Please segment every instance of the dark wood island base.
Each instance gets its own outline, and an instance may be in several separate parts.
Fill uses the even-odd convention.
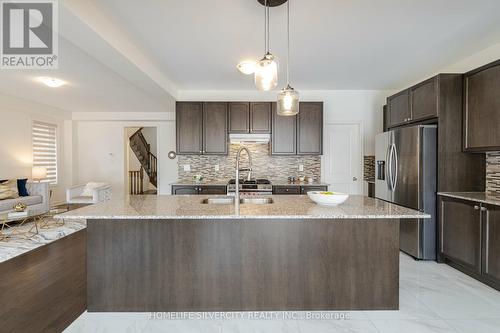
[[[140,219],[117,220],[109,219],[87,220],[87,305],[90,312],[209,311],[273,311],[330,310],[397,310],[399,302],[399,219],[305,219],[258,218],[254,219],[182,219],[162,220]]]

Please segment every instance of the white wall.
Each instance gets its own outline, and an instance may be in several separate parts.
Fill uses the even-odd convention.
[[[143,135],[146,140],[150,145],[150,150],[152,154],[157,155],[157,132],[155,127],[144,127],[142,130]]]
[[[119,114],[99,113],[100,114],[77,113],[72,114],[77,133],[77,139],[73,146],[77,153],[78,175],[75,180],[79,183],[85,183],[91,181],[100,181],[112,183],[114,197],[126,193],[125,178],[126,166],[125,131],[127,127],[157,127],[158,171],[158,194],[170,194],[170,188],[169,184],[177,180],[177,161],[168,159],[167,153],[171,150],[175,150],[175,121],[173,112],[152,114],[130,113]]]
[[[52,123],[58,125],[58,185],[52,187],[53,192],[51,199],[52,203],[60,203],[65,201],[65,190],[70,182],[70,175],[68,174],[66,138],[67,133],[66,127],[71,116],[69,112],[15,97],[0,94],[0,175],[0,179],[15,178],[31,178],[32,158],[32,121],[37,120]]]

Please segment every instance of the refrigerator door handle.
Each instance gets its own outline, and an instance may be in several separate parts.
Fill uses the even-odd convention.
[[[395,191],[397,185],[398,167],[397,149],[395,144],[393,144],[393,151],[395,166],[395,171],[394,178],[392,182],[393,185],[392,190]]]
[[[389,190],[392,190],[392,173],[391,175],[392,169],[392,159],[391,161],[392,153],[392,144],[387,147],[386,160],[387,161],[386,166],[386,177],[387,185]]]

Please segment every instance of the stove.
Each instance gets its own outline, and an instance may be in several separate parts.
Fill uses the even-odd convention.
[[[270,181],[266,179],[254,179],[250,180],[239,179],[239,189],[240,195],[249,196],[268,195],[272,195],[272,185]],[[235,184],[235,179],[231,179],[228,184],[227,189],[227,195],[234,195],[236,187]]]

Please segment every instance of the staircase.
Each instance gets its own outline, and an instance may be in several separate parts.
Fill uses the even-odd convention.
[[[150,146],[142,133],[142,127],[134,133],[129,139],[131,148],[134,153],[141,164],[141,168],[140,172],[136,171],[130,171],[130,181],[132,182],[136,180],[136,178],[140,177],[142,178],[142,169],[148,176],[151,184],[157,187],[157,158],[150,150]],[[131,187],[131,194],[143,194],[142,183],[142,179],[140,181],[140,186],[135,187]]]

